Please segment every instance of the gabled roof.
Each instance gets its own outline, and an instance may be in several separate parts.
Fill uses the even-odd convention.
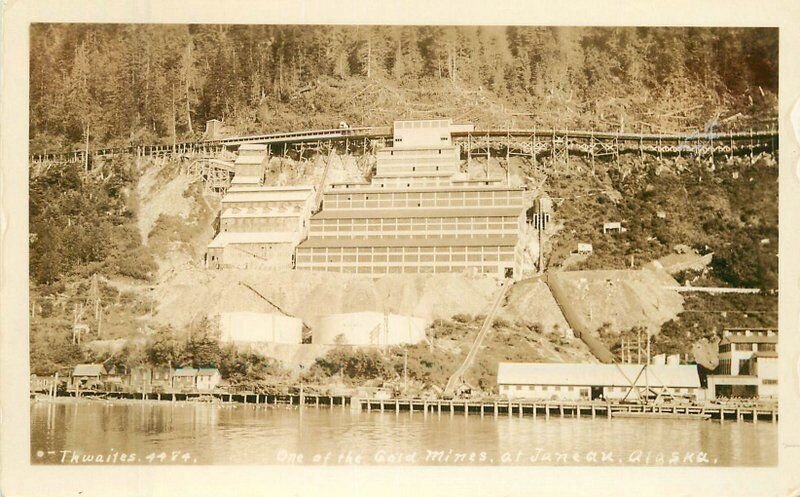
[[[107,374],[106,368],[101,364],[82,364],[77,366],[73,369],[72,374],[74,376],[98,376]]]
[[[637,377],[636,386],[644,387],[648,384],[652,387],[664,387],[699,388],[700,384],[696,365],[651,365],[646,369],[647,377],[642,371],[644,365],[621,364],[623,365],[605,364],[535,363],[500,363],[498,367],[497,383],[502,384],[589,386],[629,386]]]
[[[198,375],[198,369],[192,368],[178,368],[173,371],[172,377],[193,377]]]
[[[299,240],[300,234],[296,232],[274,231],[276,232],[221,232],[209,243],[208,248],[223,248],[231,244],[262,244],[285,243],[296,244]]]
[[[197,373],[197,376],[212,376],[216,374],[219,374],[219,370],[216,368],[200,368]]]
[[[239,166],[246,165],[262,165],[267,156],[263,155],[241,155],[235,160],[235,165]]]

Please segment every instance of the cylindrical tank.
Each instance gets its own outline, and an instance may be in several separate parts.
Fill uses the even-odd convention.
[[[411,316],[373,312],[357,312],[353,313],[334,314],[323,316],[317,319],[313,329],[312,340],[313,344],[381,346],[403,344],[413,344],[424,340],[427,323],[424,319]]]
[[[239,312],[220,313],[220,341],[238,343],[271,343],[300,344],[302,340],[302,320],[279,314],[271,313]]]

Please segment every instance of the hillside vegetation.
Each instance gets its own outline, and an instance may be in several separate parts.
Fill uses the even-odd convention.
[[[748,158],[718,159],[714,170],[699,161],[646,159],[644,168],[638,167],[639,157],[623,156],[621,168],[609,162],[596,169],[596,176],[564,175],[550,179],[545,186],[545,191],[558,201],[554,221],[564,226],[553,237],[549,265],[556,268],[564,264],[580,243],[592,243],[593,254],[570,267],[570,269],[620,269],[638,267],[673,252],[676,245],[686,245],[702,253],[713,252],[713,276],[716,284],[739,287],[752,287],[775,290],[778,284],[778,169],[773,157],[765,155],[750,166]],[[622,233],[602,233],[603,222],[620,221],[626,230]]]
[[[241,133],[337,126],[342,119],[353,125],[386,125],[396,118],[449,117],[481,126],[526,126],[637,130],[741,129],[769,126],[777,107],[777,29],[308,26],[180,26],[33,24],[31,28],[31,153],[84,147],[87,134],[91,147],[199,139],[206,119],[223,119],[229,131]],[[178,160],[156,161],[119,156],[84,170],[82,165],[36,165],[30,179],[31,364],[34,371],[45,373],[86,360],[194,364],[218,362],[228,376],[253,368],[257,378],[280,373],[279,365],[236,353],[202,339],[195,328],[203,316],[234,301],[257,310],[272,306],[239,284],[236,271],[209,272],[202,268],[203,249],[213,235],[219,205],[196,178],[185,175]],[[514,157],[514,179],[555,200],[554,216],[543,247],[548,270],[640,267],[684,245],[715,256],[710,271],[677,277],[697,284],[777,289],[778,205],[776,156],[717,158],[715,166],[690,159],[641,160],[634,154],[611,162],[598,159],[593,175],[583,158],[573,157],[571,166],[545,176],[522,157]],[[426,344],[409,348],[409,372],[415,381],[441,384],[463,355],[479,320],[449,321],[454,313],[483,313],[493,282],[439,284],[443,280],[367,283],[344,278],[252,273],[255,287],[286,308],[303,308],[311,297],[343,312],[390,302],[437,320],[430,331],[437,337],[433,353]],[[517,285],[501,315],[505,321],[490,336],[468,379],[484,389],[499,360],[588,360],[585,348],[558,333],[566,325],[544,283]],[[777,296],[687,296],[683,313],[663,324],[655,350],[673,352],[694,340],[717,334],[723,326],[776,324]],[[271,179],[301,184],[319,176],[321,161],[299,163],[287,158],[269,172]],[[405,351],[397,349],[377,358],[362,356],[344,375],[354,381],[362,372],[360,360],[390,380],[397,376]],[[100,352],[72,343],[72,324],[77,320],[90,324],[90,339],[102,338],[108,347]],[[341,358],[334,354],[318,363],[309,374],[328,379],[339,374]],[[93,275],[97,275],[101,319],[87,300]],[[626,233],[602,234],[603,221],[622,221]],[[593,255],[574,257],[578,242],[593,243]],[[174,355],[150,354],[169,338]],[[434,311],[432,302],[452,301],[445,316]],[[610,330],[611,347],[628,330]],[[352,168],[341,164],[334,176],[344,178]],[[496,156],[490,166],[500,172],[504,164]],[[80,320],[74,316],[81,303],[88,307]]]
[[[30,99],[31,152],[83,147],[88,134],[91,146],[118,145],[199,138],[207,119],[221,119],[237,133],[337,126],[342,119],[354,125],[386,125],[396,118],[448,117],[482,126],[526,126],[613,129],[701,130],[720,124],[729,127],[764,126],[758,121],[775,117],[778,87],[778,29],[497,27],[380,26],[287,26],[36,24],[31,26]]]

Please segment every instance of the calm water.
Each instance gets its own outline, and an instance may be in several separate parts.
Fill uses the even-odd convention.
[[[423,464],[442,465],[497,464],[522,465],[657,465],[661,464],[761,466],[777,464],[777,426],[770,423],[617,419],[579,419],[486,417],[442,414],[358,412],[336,408],[297,408],[232,404],[226,405],[156,402],[115,403],[102,401],[31,402],[31,463],[68,464]]]

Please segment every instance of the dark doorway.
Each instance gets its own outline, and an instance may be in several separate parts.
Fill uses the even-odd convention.
[[[604,398],[603,387],[596,386],[592,386],[591,389],[591,400],[599,400],[597,399],[605,400]]]

